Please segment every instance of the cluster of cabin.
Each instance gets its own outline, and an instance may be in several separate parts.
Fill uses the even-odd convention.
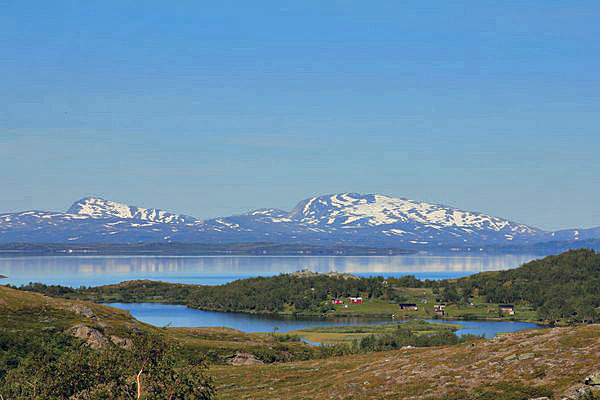
[[[398,305],[401,310],[414,311],[418,311],[418,307],[417,304],[413,303],[402,303]]]
[[[361,297],[348,297],[348,300],[350,304],[363,304],[364,302],[363,298]],[[344,304],[344,301],[341,299],[332,299],[331,302],[335,305]]]
[[[499,312],[502,314],[511,316],[515,315],[514,306],[513,304],[499,304]],[[434,304],[433,309],[434,312],[437,316],[442,317],[446,315],[446,304],[441,303],[439,304]],[[400,310],[407,311],[418,311],[418,307],[416,303],[402,303],[398,305]],[[363,304],[365,300],[361,297],[348,297],[348,304]],[[335,305],[340,305],[345,304],[344,299],[332,299],[331,303]]]
[[[511,316],[515,314],[514,309],[514,305],[510,304],[500,304],[499,307],[500,312],[503,314],[511,315]]]

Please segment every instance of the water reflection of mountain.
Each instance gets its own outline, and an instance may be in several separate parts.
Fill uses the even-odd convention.
[[[474,272],[507,269],[516,267],[534,258],[533,256],[513,255],[483,256],[429,256],[409,255],[411,256],[375,257],[358,256],[354,257],[334,257],[330,256],[314,257],[281,256],[265,257],[242,256],[162,257],[146,256],[100,257],[38,257],[4,258],[0,259],[0,273],[12,277],[27,275],[33,280],[37,277],[42,278],[47,275],[77,275],[81,276],[106,275],[114,275],[126,277],[133,274],[132,279],[139,279],[139,274],[151,279],[160,279],[161,275],[193,274],[202,275],[239,275],[250,276],[291,272],[304,268],[309,268],[319,272],[334,271],[356,273],[444,272]]]

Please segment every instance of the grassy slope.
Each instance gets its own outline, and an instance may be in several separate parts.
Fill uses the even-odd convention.
[[[353,356],[338,357],[322,360],[289,363],[278,365],[223,367],[212,368],[211,372],[219,383],[220,399],[376,399],[383,398],[406,399],[468,399],[467,393],[480,393],[498,391],[517,392],[519,384],[561,394],[582,380],[587,375],[596,370],[600,364],[600,325],[548,329],[504,335],[496,340],[483,340],[473,344],[433,348],[410,349]],[[484,398],[502,398],[499,394]]]
[[[34,335],[42,330],[48,330],[52,332],[64,332],[74,325],[81,323],[91,327],[97,328],[107,335],[116,335],[120,337],[130,337],[135,330],[141,330],[151,333],[166,335],[181,342],[187,352],[208,354],[214,362],[222,357],[238,352],[247,352],[259,355],[267,361],[274,359],[306,359],[315,350],[302,342],[281,342],[271,335],[247,334],[236,330],[225,328],[157,328],[137,321],[126,311],[90,302],[49,297],[34,293],[20,291],[0,286],[0,330],[4,329],[21,332],[25,335]],[[88,318],[73,311],[75,305],[87,307],[95,314],[95,318]]]
[[[0,318],[0,328],[29,331],[35,332],[36,329],[65,329],[81,322],[85,322],[91,326],[101,324],[111,330],[120,330],[134,326],[139,329],[148,330],[148,326],[138,322],[131,317],[128,312],[97,304],[87,302],[49,297],[34,293],[20,291],[0,286],[0,308],[3,318]],[[74,311],[73,307],[78,305],[88,307],[97,316],[93,319],[88,318]]]

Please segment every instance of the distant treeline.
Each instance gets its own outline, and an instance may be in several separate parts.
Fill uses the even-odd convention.
[[[151,242],[149,243],[0,243],[0,255],[72,255],[90,254],[113,255],[308,255],[400,255],[417,253],[413,246],[406,245],[399,247],[384,247],[380,244],[375,243],[351,245],[326,245],[303,243],[246,242],[238,243],[221,243]],[[426,246],[420,249],[442,254],[537,254],[541,256],[581,248],[588,248],[600,251],[600,239],[588,239],[573,241],[553,241],[522,245],[489,245],[457,247],[440,245],[431,247]]]
[[[0,254],[15,255],[73,255],[90,254],[117,255],[307,255],[392,255],[411,254],[415,251],[399,248],[385,248],[358,246],[324,246],[304,244],[284,244],[264,242],[251,243],[210,244],[198,243],[128,243],[122,244],[100,243],[95,244],[53,243],[16,243],[0,244]]]
[[[345,279],[340,277],[321,275],[306,277],[300,277],[287,274],[273,277],[263,277],[244,279],[217,286],[209,286],[174,284],[155,281],[129,281],[122,284],[76,289],[55,285],[48,285],[33,283],[21,287],[22,290],[39,292],[52,296],[103,302],[157,302],[187,305],[194,308],[222,311],[262,313],[325,313],[334,308],[328,299],[355,296],[364,296],[370,298],[380,298],[392,301],[399,299],[396,292],[388,286],[383,278],[375,278]]]
[[[542,254],[546,255],[555,254],[572,250],[582,249],[582,248],[595,250],[596,251],[600,251],[600,239],[583,239],[581,240],[566,240],[541,242],[525,245],[509,245],[497,247],[496,252],[505,254],[518,253]]]

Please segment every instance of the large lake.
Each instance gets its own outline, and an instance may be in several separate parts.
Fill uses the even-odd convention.
[[[0,257],[0,275],[5,275],[9,279],[2,279],[0,283],[18,285],[34,282],[57,284],[74,287],[102,285],[137,279],[148,279],[191,284],[221,284],[237,279],[258,276],[269,276],[296,271],[305,268],[320,272],[334,271],[351,273],[363,276],[381,275],[386,276],[399,276],[412,274],[422,279],[439,279],[463,277],[477,272],[515,268],[526,262],[539,257],[530,255],[501,255],[481,256],[457,255],[443,256],[421,255],[409,255],[407,256],[348,256],[344,257],[328,256],[205,256],[158,257],[154,256],[72,256]]]

